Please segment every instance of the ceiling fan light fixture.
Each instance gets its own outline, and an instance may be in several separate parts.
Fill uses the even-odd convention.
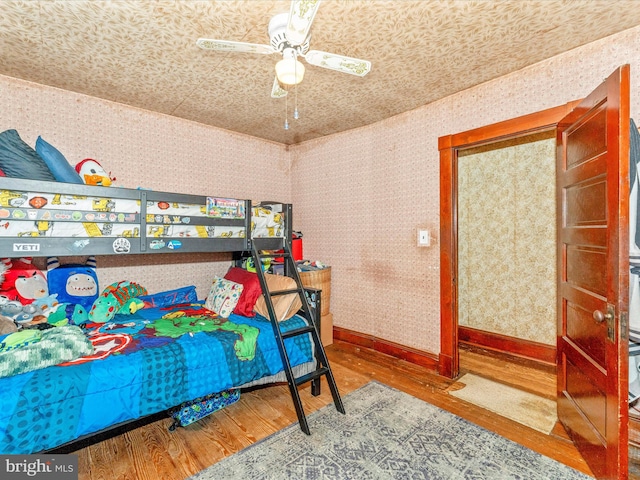
[[[305,71],[304,65],[295,58],[285,58],[276,63],[275,67],[277,79],[280,83],[286,85],[295,85],[300,83],[303,79]]]

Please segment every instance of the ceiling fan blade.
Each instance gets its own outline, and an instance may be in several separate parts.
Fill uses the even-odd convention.
[[[287,40],[291,45],[295,46],[303,44],[308,37],[312,22],[320,4],[320,0],[292,0],[287,26],[285,34]]]
[[[324,52],[315,50],[311,50],[304,55],[305,59],[309,64],[342,72],[362,77],[366,75],[371,69],[371,62],[365,60]]]
[[[196,45],[201,48],[207,50],[212,50],[224,52],[252,53],[261,54],[271,54],[276,52],[271,45],[261,44],[253,44],[251,43],[201,38],[197,40]]]
[[[271,93],[271,97],[274,98],[281,98],[285,97],[288,93],[287,90],[283,89],[280,85],[278,81],[277,77],[275,77]]]

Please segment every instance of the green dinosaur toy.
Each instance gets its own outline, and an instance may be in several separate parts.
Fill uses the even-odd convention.
[[[148,293],[146,289],[138,284],[126,281],[122,281],[108,285],[96,300],[88,314],[89,322],[104,323],[112,319],[117,313],[130,314],[141,308],[143,304],[142,300],[135,298],[141,295],[145,295]]]

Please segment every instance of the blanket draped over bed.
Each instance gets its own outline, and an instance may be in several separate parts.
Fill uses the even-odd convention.
[[[0,454],[25,454],[46,450],[114,425],[168,409],[190,399],[236,387],[282,371],[282,364],[271,324],[262,317],[249,318],[235,315],[223,320],[198,303],[159,308],[145,308],[130,315],[119,315],[105,324],[88,324],[86,333],[94,348],[93,354],[69,362],[0,379]],[[314,360],[308,336],[286,339],[285,344],[292,367]],[[281,324],[282,332],[306,325],[302,318],[295,316]]]

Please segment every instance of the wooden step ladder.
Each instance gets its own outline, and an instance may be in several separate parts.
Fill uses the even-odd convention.
[[[329,386],[336,409],[341,413],[346,413],[324,348],[321,341],[315,315],[313,314],[288,243],[283,238],[278,248],[274,249],[274,238],[253,238],[252,243],[252,255],[274,332],[292,398],[301,430],[309,436],[310,432],[297,386],[313,381],[312,395],[320,395],[319,382],[324,375]],[[284,344],[285,339],[310,333],[315,346],[317,365],[315,370],[298,378],[294,376]],[[301,312],[307,322],[308,326],[284,332],[280,331],[280,327],[271,297],[275,296],[293,294],[297,294],[302,302]],[[284,275],[294,279],[298,288],[293,289],[276,291],[269,291],[262,268],[262,260],[268,258],[282,258],[284,263]]]

